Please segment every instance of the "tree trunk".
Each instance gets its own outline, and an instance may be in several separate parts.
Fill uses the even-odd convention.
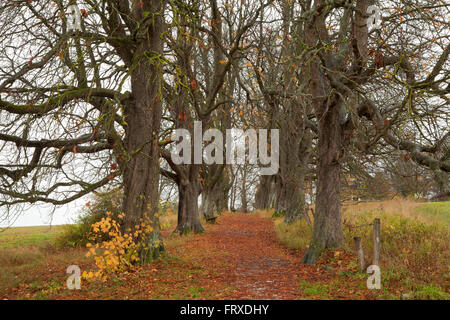
[[[268,176],[261,176],[260,179],[255,196],[255,209],[266,209],[275,207],[276,191],[276,187],[277,181],[280,177],[277,175],[272,175]]]
[[[340,94],[334,93],[321,65],[321,60],[316,57],[309,60],[309,89],[311,96],[311,101],[317,121],[318,133],[317,156],[317,188],[312,239],[302,262],[308,264],[314,264],[324,248],[336,248],[343,246],[343,235],[341,223],[340,200],[340,162],[342,155],[342,140],[343,132],[340,121],[340,108],[344,105]],[[318,15],[314,17],[313,22],[307,25],[305,29],[305,41],[310,46],[315,46],[319,41],[325,42],[329,40],[325,21],[327,16],[325,11],[317,12]],[[325,0],[314,1],[315,9],[324,4]]]
[[[343,234],[341,224],[340,199],[340,164],[342,131],[339,120],[339,110],[338,105],[331,105],[324,114],[318,115],[319,123],[318,160],[318,173],[316,203],[316,209],[314,219],[312,240],[302,262],[308,264],[314,264],[322,251],[326,248],[335,248],[343,246]]]
[[[179,194],[178,213],[178,223],[174,233],[185,234],[192,232],[197,233],[205,231],[200,222],[198,203],[198,197],[200,194],[200,184],[198,176],[198,165],[189,165],[189,173],[186,179],[181,179],[178,185]]]
[[[297,176],[296,180],[296,184],[294,185],[287,186],[286,190],[286,194],[285,198],[290,200],[288,200],[284,209],[285,214],[284,217],[284,223],[291,223],[296,221],[303,217],[304,213],[305,200],[304,185],[304,175],[301,176]]]
[[[202,194],[202,199],[201,212],[203,216],[207,219],[211,218],[214,216],[214,212],[218,211],[217,204],[217,191],[215,190],[206,189]]]
[[[305,181],[308,171],[308,164],[310,159],[311,153],[312,135],[311,131],[306,129],[303,124],[298,126],[300,131],[302,132],[302,136],[298,138],[301,142],[296,142],[298,145],[296,149],[298,156],[297,158],[291,157],[296,161],[289,165],[294,168],[292,177],[287,176],[290,183],[287,184],[286,189],[288,202],[286,208],[284,221],[287,223],[292,223],[305,216],[305,212],[307,212],[305,196]]]
[[[151,52],[162,53],[162,43],[161,39],[162,27],[162,16],[157,16],[149,27],[148,37],[137,45],[135,54],[136,60],[132,68],[131,81],[132,100],[124,109],[124,114],[127,125],[125,129],[126,136],[124,140],[125,158],[122,163],[124,191],[123,208],[125,215],[123,228],[132,230],[140,218],[148,217],[152,222],[154,228],[151,247],[153,257],[157,257],[163,248],[159,233],[159,219],[154,215],[158,207],[159,159],[158,136],[161,119],[161,98],[158,94],[162,73],[162,66],[150,62],[144,53]],[[158,1],[153,1],[150,6],[154,9],[162,10],[162,3]]]
[[[248,211],[247,202],[247,190],[246,186],[247,174],[247,168],[244,164],[242,171],[242,175],[241,196],[241,210],[243,213],[247,213]]]
[[[202,215],[207,219],[213,217],[215,212],[220,212],[227,209],[228,200],[228,196],[230,192],[231,184],[227,168],[222,165],[209,165],[207,169],[203,166],[203,171],[205,180],[204,187],[202,194],[202,202],[200,210]]]
[[[220,182],[218,186],[217,184],[214,188],[204,190],[202,194],[202,198],[201,213],[205,218],[209,218],[213,217],[215,212],[219,213],[227,208],[227,194],[229,193],[224,190],[225,186],[224,187]]]

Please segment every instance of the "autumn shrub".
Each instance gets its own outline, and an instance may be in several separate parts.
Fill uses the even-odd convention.
[[[138,264],[142,264],[148,262],[150,258],[149,254],[153,248],[160,245],[159,240],[155,240],[155,235],[151,220],[147,217],[140,218],[132,228],[122,231],[121,222],[124,218],[126,214],[120,213],[115,219],[111,212],[107,212],[105,217],[91,226],[91,232],[89,237],[89,241],[86,245],[89,249],[86,256],[93,256],[97,270],[88,272],[83,271],[83,278],[88,280],[93,279],[101,279],[105,280],[109,275],[126,271]]]
[[[122,197],[122,190],[114,190],[109,192],[96,194],[86,205],[82,210],[81,214],[76,220],[74,224],[65,225],[63,231],[55,238],[55,245],[58,247],[76,247],[85,246],[88,242],[91,229],[91,226],[106,217],[104,213],[110,212],[113,218],[117,218],[120,212]],[[104,235],[104,240],[108,239],[108,235]]]

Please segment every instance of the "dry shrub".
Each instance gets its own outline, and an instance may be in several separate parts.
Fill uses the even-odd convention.
[[[75,222],[75,224],[66,225],[60,235],[55,240],[55,245],[60,248],[63,247],[84,247],[88,242],[91,229],[91,226],[106,217],[105,213],[110,212],[115,219],[121,212],[122,191],[118,189],[108,192],[95,194],[90,202],[89,201],[83,209],[80,216]],[[107,240],[108,236],[104,234],[105,238],[102,240]]]

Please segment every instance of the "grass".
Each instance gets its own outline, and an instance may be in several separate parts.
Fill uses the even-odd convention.
[[[0,297],[19,297],[23,299],[48,299],[57,295],[72,294],[66,290],[65,282],[67,278],[66,269],[71,264],[79,265],[82,270],[94,268],[93,259],[85,256],[87,249],[79,246],[67,247],[61,247],[56,244],[59,237],[76,225],[41,227],[21,227],[5,229],[0,234]],[[186,269],[186,264],[193,267],[196,265],[195,261],[185,261],[169,255],[164,255],[159,263],[163,265],[169,265],[168,275],[179,277],[179,288],[161,286],[159,290],[155,289],[155,298],[166,299],[197,299],[201,297],[206,298],[210,293],[204,288],[195,286],[196,277],[202,277],[201,270]],[[193,238],[194,234],[181,237],[171,233],[176,227],[177,215],[170,212],[160,216],[162,232],[167,247],[183,247],[187,241]],[[113,299],[118,297],[113,294],[117,290],[121,290],[121,279],[114,279],[108,284],[102,284],[97,288],[93,285],[92,292],[103,298],[108,298],[109,293]],[[187,277],[192,285],[186,289],[183,284]],[[129,290],[128,286],[123,286]]]
[[[429,203],[421,204],[413,211],[413,215],[420,218],[436,222],[447,227],[450,227],[450,202],[431,202]]]
[[[372,240],[373,236],[371,224],[374,218],[381,218],[381,258],[380,265],[383,277],[382,283],[386,287],[395,288],[394,293],[390,292],[379,297],[386,298],[402,298],[396,291],[406,292],[407,297],[417,299],[448,299],[450,270],[448,262],[450,258],[450,235],[449,230],[450,208],[450,202],[427,203],[398,199],[398,200],[350,204],[345,204],[342,209],[345,244],[345,251],[354,252],[354,245],[353,238],[357,236],[361,237],[365,254],[365,260],[370,262],[372,258]],[[289,249],[295,249],[303,252],[307,249],[312,232],[311,227],[304,219],[288,225],[283,222],[281,218],[274,219],[276,233],[281,242]],[[270,213],[264,213],[265,217],[270,217]],[[356,265],[356,257],[352,263]],[[367,225],[359,228],[353,227]]]
[[[328,292],[329,290],[329,286],[325,284],[320,283],[320,282],[316,283],[312,283],[302,280],[300,281],[299,282],[299,290],[306,294],[306,295],[311,296],[318,299],[325,300],[329,300],[330,296]]]
[[[57,226],[51,226],[17,227],[14,228],[0,229],[0,248],[9,247],[39,246],[43,247],[52,242],[59,233],[63,230],[64,226],[59,225]]]
[[[291,249],[306,250],[309,244],[311,237],[312,233],[312,229],[310,225],[303,219],[291,224],[285,224],[282,219],[275,219],[275,229],[278,236],[280,240],[287,248]]]
[[[419,221],[426,224],[438,224],[449,227],[450,219],[450,202],[422,202],[403,199],[395,199],[393,200],[355,203],[346,203],[343,207],[343,212],[351,216],[363,214],[366,212],[372,212],[379,213],[383,215],[394,215]]]
[[[20,291],[29,288],[31,292],[38,290],[44,290],[50,281],[64,281],[66,267],[67,268],[73,260],[82,265],[88,262],[84,256],[85,250],[80,249],[62,250],[57,250],[53,247],[49,246],[45,247],[31,246],[33,247],[6,247],[0,248],[0,295],[6,293],[14,291]],[[55,274],[60,275],[59,279],[55,279]]]

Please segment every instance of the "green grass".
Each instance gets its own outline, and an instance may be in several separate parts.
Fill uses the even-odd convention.
[[[435,286],[431,285],[424,285],[411,292],[410,297],[411,298],[423,300],[449,300],[450,298],[450,294],[447,293],[440,287]]]
[[[303,280],[299,282],[299,287],[300,291],[307,295],[312,297],[313,298],[318,298],[323,300],[327,300],[331,298],[328,292],[329,290],[329,286],[321,283],[320,282],[316,283],[307,282]]]
[[[414,210],[413,214],[417,216],[421,216],[426,217],[435,221],[438,223],[447,227],[450,227],[450,201],[445,202],[433,202],[425,203]]]
[[[0,296],[9,292],[14,289],[29,287],[31,292],[38,292],[42,291],[43,298],[55,289],[52,287],[47,287],[46,283],[54,278],[56,269],[59,276],[65,277],[65,268],[75,261],[87,261],[84,256],[85,252],[81,250],[57,250],[53,244],[55,239],[63,229],[64,226],[37,226],[33,227],[17,227],[0,230]]]
[[[4,229],[0,229],[0,248],[11,247],[23,247],[36,246],[43,247],[52,242],[61,231],[63,230],[64,226],[58,226],[51,226],[17,227],[10,228]]]

